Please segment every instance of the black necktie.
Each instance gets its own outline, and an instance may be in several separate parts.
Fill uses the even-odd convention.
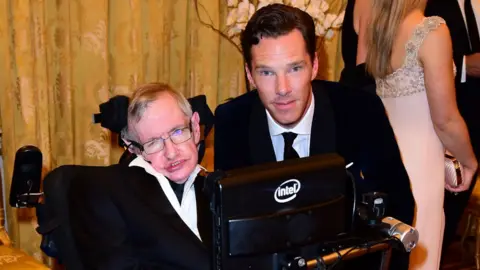
[[[295,139],[297,136],[297,134],[290,132],[284,132],[286,133],[282,133],[282,135],[284,139],[285,144],[284,151],[284,160],[290,159],[299,158],[299,156],[295,149],[293,147],[293,143]]]
[[[179,204],[181,204],[184,190],[184,187],[185,183],[181,184],[176,183],[172,181],[168,180],[179,202]]]
[[[476,52],[480,52],[480,38],[479,31],[477,25],[475,14],[472,7],[471,0],[465,0],[465,14],[468,30],[472,52],[474,53]]]

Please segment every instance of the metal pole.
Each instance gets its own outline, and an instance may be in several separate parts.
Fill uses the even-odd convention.
[[[340,250],[337,252],[331,253],[326,255],[320,256],[319,260],[313,259],[315,260],[310,260],[306,262],[307,269],[313,269],[318,266],[318,261],[322,261],[326,265],[330,265],[334,263],[339,259],[344,260],[350,260],[364,255],[370,253],[381,251],[385,251],[389,254],[391,250],[390,243],[379,243],[368,247],[351,247]],[[382,258],[382,270],[385,266]],[[387,263],[385,269],[388,269],[388,265],[389,257]]]

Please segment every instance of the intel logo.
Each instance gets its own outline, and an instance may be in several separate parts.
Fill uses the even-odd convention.
[[[291,179],[284,182],[275,190],[274,197],[275,201],[279,203],[285,203],[290,201],[296,198],[297,194],[301,188],[301,184],[299,180],[295,179]]]

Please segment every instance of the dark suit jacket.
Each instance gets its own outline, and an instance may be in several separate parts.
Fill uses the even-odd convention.
[[[366,92],[347,89],[338,83],[323,81],[313,81],[312,85],[315,98],[315,109],[312,126],[310,148],[310,155],[332,152],[338,152],[345,160],[346,164],[354,162],[351,170],[357,180],[357,190],[359,194],[369,191],[376,191],[385,192],[389,195],[387,213],[407,223],[412,225],[414,210],[414,202],[407,174],[402,162],[397,144],[392,130],[380,99],[375,95]],[[216,169],[228,170],[263,163],[276,161],[275,155],[268,128],[266,112],[256,91],[251,91],[229,102],[219,106],[216,110],[215,137],[215,151],[214,156]]]
[[[461,83],[462,69],[464,56],[471,54],[467,29],[459,4],[457,0],[428,0],[425,12],[426,16],[439,16],[443,18],[449,28],[452,41],[454,61],[457,69],[456,80],[456,96],[458,108],[465,121],[469,131],[473,149],[478,159],[480,156],[480,106],[477,105],[480,103],[480,78],[476,78],[467,76],[465,83]],[[475,177],[468,192],[462,192],[457,196],[447,191],[445,194],[445,201],[444,205],[445,213],[445,218],[444,251],[446,251],[456,234],[458,224],[462,217],[463,211],[467,205],[474,186],[475,186]]]
[[[459,110],[465,120],[469,130],[474,150],[478,158],[480,155],[480,122],[479,118],[480,112],[480,106],[477,105],[480,101],[480,78],[467,76],[465,83],[461,83],[462,69],[464,56],[474,53],[470,50],[468,31],[460,7],[457,0],[429,0],[425,12],[426,16],[439,16],[443,18],[449,28],[452,41],[454,61],[457,69],[456,80],[457,101]]]
[[[457,69],[456,82],[459,83],[461,78],[462,70],[463,57],[472,53],[470,47],[468,34],[464,19],[459,5],[457,0],[428,0],[425,12],[425,16],[440,16],[445,20],[450,32],[452,39],[454,61]]]
[[[199,176],[195,181],[195,186],[197,202],[198,226],[203,242],[203,244],[181,219],[169,202],[156,178],[145,172],[143,168],[137,167],[128,167],[124,165],[115,165],[98,169],[93,177],[72,181],[70,196],[70,207],[72,230],[80,256],[86,269],[177,269],[210,270],[211,220],[207,201],[201,192],[203,185],[203,177]]]

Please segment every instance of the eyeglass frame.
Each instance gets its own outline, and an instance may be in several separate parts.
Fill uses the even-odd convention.
[[[165,149],[165,142],[166,140],[170,140],[173,144],[178,145],[183,143],[191,139],[193,134],[193,128],[191,120],[188,125],[182,128],[178,128],[170,132],[169,131],[169,136],[165,138],[160,137],[156,138],[154,138],[142,144],[136,141],[132,140],[128,140],[129,144],[126,147],[126,149],[130,149],[132,146],[138,149],[140,151],[139,155],[145,153],[148,155],[152,154],[157,153]],[[163,146],[161,149],[151,153],[146,153],[145,149],[144,145],[160,139],[164,140],[163,141]],[[187,130],[190,132],[190,136],[186,139],[183,141],[178,143],[174,142],[171,138],[174,132],[175,132],[179,130]]]

